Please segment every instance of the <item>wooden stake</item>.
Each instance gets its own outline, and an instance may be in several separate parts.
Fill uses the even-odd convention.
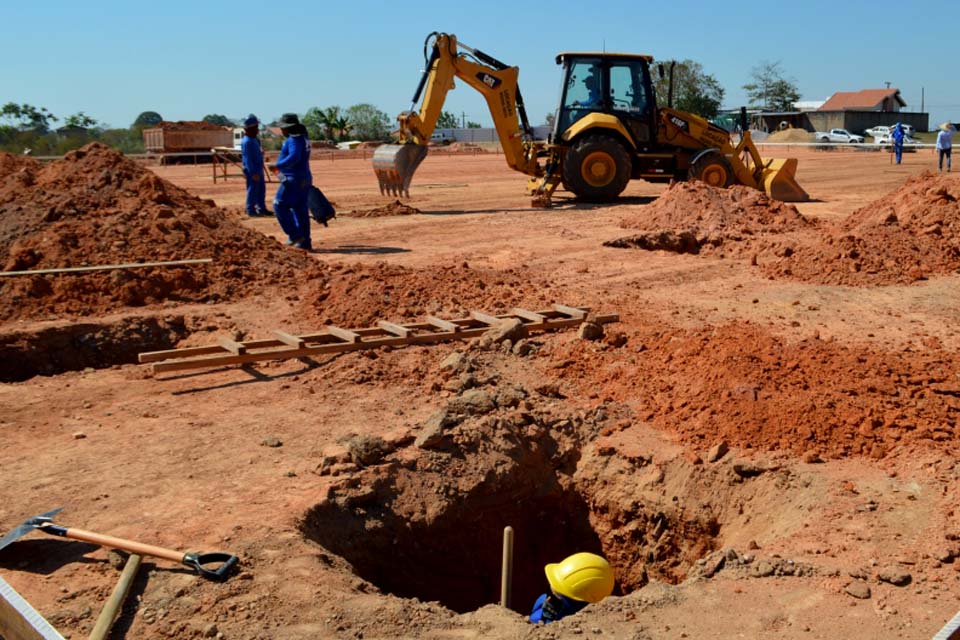
[[[172,261],[156,262],[132,263],[108,265],[30,270],[0,272],[0,277],[53,274],[86,272],[104,270],[131,269],[140,268],[173,266],[212,263],[212,258],[204,258],[202,259],[192,259]]]
[[[141,556],[137,554],[130,554],[119,580],[107,602],[101,612],[89,637],[90,640],[104,640],[108,637],[109,631],[132,585],[142,560]]]
[[[513,551],[514,529],[510,526],[505,526],[503,533],[503,545],[502,562],[501,585],[500,606],[506,608],[510,607],[512,592]]]

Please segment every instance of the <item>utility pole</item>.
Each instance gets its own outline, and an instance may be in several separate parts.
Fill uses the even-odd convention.
[[[921,113],[925,112],[924,111],[925,101],[925,88],[921,86]]]
[[[462,112],[461,116],[462,120],[462,128],[466,129],[465,112]]]

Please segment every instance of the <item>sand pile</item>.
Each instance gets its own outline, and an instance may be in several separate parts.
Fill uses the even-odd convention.
[[[694,330],[660,330],[654,322],[628,332],[627,350],[598,351],[582,341],[573,340],[552,354],[549,375],[558,375],[572,388],[633,405],[637,420],[677,434],[682,440],[704,451],[722,439],[736,447],[793,452],[802,456],[841,457],[858,454],[879,458],[922,445],[954,450],[960,440],[955,431],[960,402],[960,362],[954,354],[939,350],[885,352],[871,347],[850,348],[814,338],[791,343],[755,325],[740,323]]]
[[[906,284],[923,279],[930,275],[954,272],[960,269],[960,184],[954,176],[928,173],[909,178],[899,189],[856,211],[838,226],[826,230],[820,238],[793,247],[784,256],[762,266],[767,274],[821,284],[870,285]]]
[[[520,269],[496,270],[472,268],[466,262],[456,266],[413,269],[382,263],[369,266],[349,265],[332,266],[328,281],[314,283],[304,294],[298,315],[318,323],[331,323],[351,327],[372,326],[377,320],[410,321],[431,314],[447,318],[466,316],[471,309],[494,313],[505,312],[516,305],[531,309],[548,308],[553,302],[566,302],[567,298],[550,282],[532,278]]]
[[[607,246],[622,247],[636,247],[649,250],[658,249],[687,253],[709,253],[722,248],[728,253],[733,244],[771,234],[778,234],[815,228],[817,223],[802,216],[794,205],[770,199],[763,192],[737,184],[727,189],[715,188],[698,181],[674,183],[653,204],[642,206],[635,215],[625,218],[621,223],[622,228],[643,230],[644,233],[603,243]],[[750,247],[742,247],[739,251],[747,251]]]
[[[454,142],[446,147],[447,150],[451,152],[485,153],[486,151],[483,147],[477,144],[465,142]]]
[[[46,317],[52,314],[92,313],[171,300],[190,302],[213,301],[240,298],[257,292],[266,286],[322,275],[321,266],[301,251],[286,250],[274,240],[242,226],[239,217],[216,207],[212,200],[200,200],[106,146],[95,142],[46,165],[0,153],[0,262],[5,270],[23,270],[212,257],[213,264],[184,267],[95,272],[81,275],[11,277],[0,280],[0,319]]]
[[[399,199],[393,202],[376,208],[364,210],[355,210],[346,215],[349,217],[377,217],[398,216],[418,214],[423,213],[418,209],[403,203]]]
[[[792,128],[770,134],[764,142],[777,143],[801,143],[814,141],[813,134],[802,129]]]

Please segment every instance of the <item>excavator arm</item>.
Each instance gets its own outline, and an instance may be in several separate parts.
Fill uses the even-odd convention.
[[[440,117],[448,92],[454,88],[456,78],[474,88],[485,98],[507,162],[511,168],[534,177],[544,175],[537,154],[544,148],[544,144],[534,142],[518,85],[519,68],[506,65],[484,53],[458,42],[454,35],[434,32],[429,35],[425,43],[426,67],[413,98],[411,110],[398,115],[399,130],[395,134],[400,144],[380,146],[374,154],[374,168],[382,193],[409,196],[409,185],[414,173],[427,154],[427,145]]]

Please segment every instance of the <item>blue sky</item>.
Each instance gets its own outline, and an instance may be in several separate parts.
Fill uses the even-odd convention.
[[[956,77],[955,3],[928,1],[909,3],[878,1],[778,3],[593,1],[517,2],[295,2],[279,3],[164,0],[156,3],[45,0],[41,3],[7,3],[0,47],[0,104],[9,101],[45,106],[60,118],[79,111],[114,126],[128,126],[142,110],[156,110],[169,120],[198,119],[211,112],[238,118],[251,112],[269,120],[286,111],[304,112],[308,107],[371,103],[392,117],[408,107],[423,65],[423,40],[431,30],[452,33],[465,43],[520,69],[520,84],[532,123],[542,123],[559,98],[559,70],[553,59],[558,51],[601,50],[653,54],[658,60],[693,58],[726,89],[725,107],[746,104],[742,87],[759,61],[779,61],[786,76],[797,84],[804,100],[823,100],[835,91],[885,87],[885,81],[900,89],[910,111],[921,110],[921,91],[933,126],[945,120],[960,121],[960,84]],[[492,124],[481,96],[460,84],[449,96],[445,109],[486,125]]]

